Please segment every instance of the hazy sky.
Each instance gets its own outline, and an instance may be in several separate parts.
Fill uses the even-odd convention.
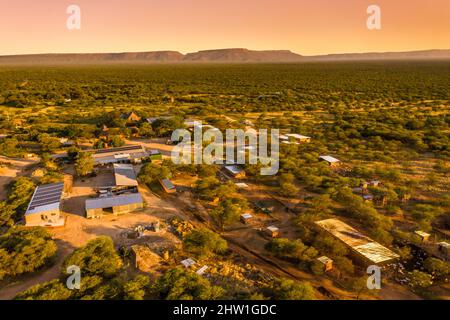
[[[450,0],[228,0],[24,0],[0,0],[0,54],[50,53],[63,52],[112,52],[135,51],[176,50],[184,53],[206,49],[243,47],[256,50],[269,49],[287,49],[306,55],[330,53],[380,51],[404,51],[437,48],[450,49]],[[367,15],[366,10],[371,3],[381,6],[382,30],[369,31],[366,26]],[[81,30],[68,30],[66,26],[67,15],[66,10],[71,3],[81,7]]]

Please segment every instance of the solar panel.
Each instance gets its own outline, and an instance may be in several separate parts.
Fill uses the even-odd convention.
[[[55,189],[43,192],[36,193],[36,194],[34,198],[41,198],[50,196],[54,194],[58,194],[61,193],[62,189],[63,188],[60,188],[55,190]]]
[[[46,185],[38,186],[29,205],[28,210],[33,210],[37,207],[39,207],[60,202],[61,197],[64,185],[64,183],[57,183],[55,184],[50,184]]]

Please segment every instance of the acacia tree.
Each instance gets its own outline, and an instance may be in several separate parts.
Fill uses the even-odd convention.
[[[312,286],[307,282],[294,282],[293,280],[283,279],[276,279],[272,284],[271,289],[273,296],[275,300],[311,300],[315,299],[315,292]]]
[[[94,161],[91,153],[87,152],[79,152],[76,158],[75,165],[75,169],[78,176],[82,177],[86,176],[92,172],[94,168]]]
[[[112,239],[106,236],[102,236],[90,241],[84,246],[75,250],[65,260],[63,264],[63,270],[66,270],[69,266],[74,265],[78,266],[86,275],[96,275],[104,277],[110,277],[114,275],[119,271],[123,264],[114,247]]]
[[[238,221],[240,216],[242,213],[242,207],[232,199],[225,199],[220,202],[218,207],[214,209],[211,213],[212,216],[216,218],[222,230],[223,230],[225,226],[233,223]]]
[[[212,285],[207,279],[196,274],[179,268],[176,268],[168,271],[159,279],[155,287],[155,288],[161,299],[174,300],[215,300],[221,298],[224,294],[224,289],[218,286]]]
[[[49,263],[56,253],[57,247],[47,230],[38,227],[32,228],[20,227],[10,228],[7,232],[0,236],[0,280],[5,276],[14,276],[33,271]]]
[[[217,234],[207,229],[198,229],[194,230],[183,239],[183,245],[186,250],[192,253],[194,253],[200,256],[209,256],[213,254],[223,254],[227,250],[228,246],[226,241]]]
[[[19,294],[15,298],[15,300],[66,300],[70,298],[72,294],[71,290],[69,290],[60,280],[56,279],[55,280],[34,286]]]

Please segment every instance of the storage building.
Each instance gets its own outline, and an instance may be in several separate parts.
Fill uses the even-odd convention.
[[[361,262],[368,265],[374,264],[376,265],[386,263],[399,258],[399,255],[387,248],[369,238],[347,224],[337,219],[327,219],[325,220],[315,222],[319,227],[347,245]]]
[[[236,165],[228,165],[224,167],[227,173],[231,175],[233,178],[237,179],[241,179],[245,178],[246,175],[244,169],[243,169]]]
[[[123,214],[135,211],[143,208],[143,201],[142,197],[140,193],[130,193],[121,195],[108,197],[104,197],[86,200],[86,218],[100,218],[104,215],[111,215],[109,214],[118,215]]]
[[[168,179],[162,179],[161,178],[160,183],[162,187],[166,193],[176,193],[176,188],[174,184]]]
[[[328,163],[329,165],[330,166],[335,167],[333,166],[338,166],[340,164],[340,160],[331,156],[325,155],[326,156],[321,156],[319,157],[319,161],[324,161]]]

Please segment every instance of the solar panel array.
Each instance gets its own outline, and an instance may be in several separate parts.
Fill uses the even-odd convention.
[[[38,186],[36,190],[29,206],[28,210],[33,210],[37,207],[45,206],[51,204],[60,202],[64,186],[64,183],[56,183],[54,184],[50,184]]]

